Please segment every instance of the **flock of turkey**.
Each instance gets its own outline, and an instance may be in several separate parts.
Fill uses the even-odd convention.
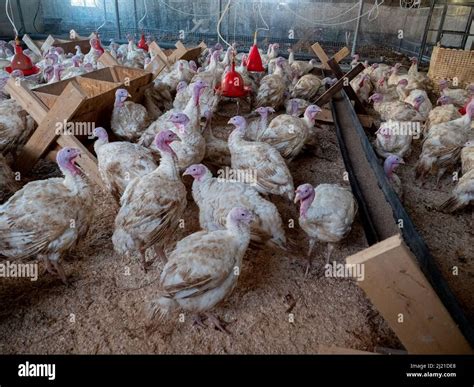
[[[295,188],[288,166],[306,147],[315,147],[316,118],[321,109],[312,103],[331,80],[310,73],[317,65],[316,61],[296,61],[290,49],[288,61],[279,56],[279,44],[271,44],[263,58],[268,73],[262,78],[246,71],[246,54],[235,55],[235,46],[224,51],[219,44],[204,51],[197,62],[180,60],[170,69],[161,73],[148,93],[146,106],[132,102],[126,89],[118,89],[109,129],[95,128],[94,133],[99,172],[106,188],[119,206],[112,241],[117,253],[139,258],[145,271],[150,269],[155,257],[165,263],[155,297],[149,306],[152,315],[164,316],[179,308],[195,315],[195,323],[202,325],[204,316],[218,329],[225,331],[225,327],[210,310],[231,293],[237,282],[239,269],[249,244],[292,250],[285,234],[284,222],[272,200],[275,194],[300,205],[299,225],[310,239],[308,258],[317,241],[327,243],[327,262],[337,243],[349,233],[357,211],[357,205],[349,189],[335,184],[302,184]],[[393,122],[419,123],[423,129],[423,147],[416,169],[417,176],[423,179],[432,174],[439,178],[462,159],[462,174],[450,199],[442,206],[445,211],[456,211],[474,199],[474,145],[469,140],[474,109],[473,84],[466,89],[451,89],[444,81],[440,85],[439,107],[433,108],[430,99],[435,90],[429,79],[417,69],[414,59],[408,73],[401,73],[401,65],[365,64],[365,70],[350,83],[361,100],[372,105],[382,121],[374,142],[374,148],[384,160],[384,169],[398,194],[402,197],[401,181],[394,171],[410,150],[413,135],[394,131]],[[74,162],[81,155],[78,149],[64,148],[57,154],[57,163],[64,177],[30,182],[21,188],[10,166],[34,128],[34,122],[14,101],[4,94],[0,105],[0,181],[0,191],[10,198],[0,206],[0,255],[14,261],[35,256],[43,259],[47,270],[67,282],[60,258],[83,238],[92,220],[93,191],[85,173]],[[234,128],[227,140],[213,135],[213,117],[219,114],[224,97],[214,91],[234,59],[241,61],[237,69],[250,89],[256,109],[252,115],[236,115],[227,122]],[[98,60],[103,51],[99,40],[93,38],[89,54],[67,54],[53,46],[43,59],[27,52],[42,72],[33,79],[26,79],[32,88],[39,84],[68,78],[100,67]],[[200,231],[189,235],[172,246],[173,237],[183,221],[188,194],[182,175],[193,176],[192,196],[199,208]],[[142,69],[150,60],[148,53],[138,48],[131,37],[128,45],[111,44],[107,49],[121,64]],[[251,182],[215,178],[212,172],[226,167],[247,172],[254,178]],[[0,59],[9,57],[8,43],[0,43]],[[24,77],[20,72],[10,75],[0,74],[0,82],[11,77]],[[356,65],[360,59],[356,55],[352,64]],[[154,258],[146,259],[148,249]]]

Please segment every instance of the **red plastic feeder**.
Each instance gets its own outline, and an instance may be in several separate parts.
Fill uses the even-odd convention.
[[[255,32],[254,37],[254,43],[251,48],[247,59],[247,70],[251,72],[264,72],[265,70],[263,66],[262,61],[257,45],[257,32]]]
[[[244,82],[241,76],[235,69],[235,60],[233,59],[232,63],[231,70],[227,72],[221,82],[220,87],[217,88],[217,92],[221,94],[226,97],[233,98],[241,98],[246,96],[249,92],[251,88],[245,87]]]
[[[100,38],[97,35],[97,38],[91,40],[91,45],[94,49],[98,51],[99,51],[102,55],[105,51],[101,44]]]
[[[20,70],[23,72],[24,76],[28,76],[37,74],[40,70],[38,67],[34,66],[30,58],[24,53],[19,40],[16,38],[15,54],[12,59],[11,66],[6,67],[5,69],[9,74],[16,70]]]
[[[145,35],[143,34],[142,33],[141,38],[138,43],[138,48],[142,49],[148,52],[149,47],[148,46],[146,42]]]

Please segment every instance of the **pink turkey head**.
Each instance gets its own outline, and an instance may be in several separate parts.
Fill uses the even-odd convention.
[[[108,135],[106,130],[102,127],[96,127],[93,132],[94,136],[101,140],[105,142],[108,142]]]
[[[285,62],[285,59],[282,57],[278,57],[276,60],[276,66],[282,68]]]
[[[246,126],[246,121],[244,117],[240,116],[233,116],[228,122],[228,124],[234,125],[236,129],[234,130],[237,130],[242,133],[245,132]]]
[[[202,80],[198,80],[197,82],[196,80],[193,90],[193,96],[196,107],[199,104],[202,93],[205,88],[208,87],[207,83]]]
[[[188,116],[184,113],[180,112],[176,113],[173,113],[170,117],[169,121],[173,123],[177,129],[180,134],[184,134],[186,131],[186,127],[188,124],[190,120]]]
[[[305,116],[313,123],[316,117],[322,110],[321,108],[316,105],[310,105],[306,108],[305,112]]]
[[[118,89],[115,94],[116,98],[115,99],[115,106],[118,107],[122,107],[124,106],[124,102],[131,96],[127,90],[125,89]]]
[[[58,165],[63,173],[69,173],[73,175],[77,175],[81,172],[79,168],[74,164],[76,159],[81,156],[80,150],[76,148],[68,147],[61,149],[58,153],[56,158]]]
[[[86,72],[90,72],[94,70],[93,65],[91,63],[87,63],[83,66],[86,71]]]
[[[197,65],[195,61],[194,60],[190,60],[192,61],[189,61],[189,67],[192,71],[196,72],[197,70]]]
[[[419,111],[420,106],[425,100],[425,99],[423,95],[418,95],[414,100],[414,106],[415,110]]]
[[[441,105],[446,105],[451,103],[451,101],[450,97],[443,95],[437,100],[437,104],[443,106]]]
[[[391,178],[392,176],[393,171],[401,164],[405,164],[404,160],[400,157],[396,155],[391,155],[387,157],[387,158],[384,162],[384,170],[387,176],[387,177]]]
[[[301,185],[296,188],[295,194],[294,203],[298,203],[298,201],[301,203],[300,208],[300,216],[305,217],[308,209],[313,201],[315,196],[315,192],[314,187],[310,184],[306,183]]]
[[[155,138],[155,144],[158,149],[163,152],[169,153],[175,155],[175,153],[171,147],[170,146],[171,143],[175,141],[179,140],[179,138],[176,133],[170,130],[165,130],[158,133]]]
[[[255,111],[260,114],[260,115],[262,118],[266,118],[268,117],[269,113],[273,113],[276,111],[271,107],[260,107],[255,110]]]
[[[444,79],[440,80],[438,84],[439,84],[440,89],[443,90],[447,88],[448,86],[448,81]]]
[[[228,219],[232,224],[237,225],[250,225],[254,218],[253,213],[249,210],[243,207],[235,207],[230,211],[228,215]]]
[[[416,57],[412,57],[408,59],[410,60],[412,64],[416,64],[418,63],[418,59]]]
[[[473,117],[474,119],[474,98],[467,104],[466,109],[466,113],[471,119],[471,121]]]
[[[188,167],[183,174],[183,176],[188,175],[192,176],[195,180],[199,182],[208,172],[208,171],[207,167],[202,164],[195,164]]]
[[[398,85],[402,87],[403,88],[407,86],[408,84],[408,80],[406,79],[401,79],[398,83]]]
[[[177,93],[179,93],[185,90],[186,90],[187,86],[187,85],[186,81],[180,81],[177,86],[176,89]]]
[[[373,101],[374,103],[378,103],[383,101],[383,95],[379,93],[375,93],[367,99],[370,101]]]

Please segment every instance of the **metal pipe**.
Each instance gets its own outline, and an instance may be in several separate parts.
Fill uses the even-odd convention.
[[[430,8],[426,23],[424,32],[422,42],[420,46],[420,49],[418,57],[418,63],[422,61],[426,45],[427,38],[433,12],[435,7],[436,1],[437,0],[431,0]]]
[[[20,0],[17,0],[16,2],[19,15],[21,26],[21,30],[20,28],[19,34],[24,33],[26,33],[26,31],[24,19],[22,10]]]
[[[470,32],[473,20],[474,6],[471,6],[470,13],[467,22],[465,30],[465,33],[462,40],[461,47],[463,49],[467,49],[467,47],[466,46],[468,37],[472,35]]]
[[[115,10],[116,22],[118,34],[118,38],[121,39],[122,36],[121,31],[120,25],[119,12],[118,0],[115,0]]]
[[[133,4],[134,18],[135,29],[137,32],[139,27],[138,24],[137,7],[137,1],[135,0],[133,0]]]
[[[356,49],[359,31],[360,29],[360,22],[361,20],[364,3],[364,0],[360,0],[359,5],[358,17],[354,35],[353,44],[352,46],[351,55],[353,55],[356,53]]]
[[[442,14],[439,26],[438,25],[438,30],[435,43],[437,44],[442,38],[443,29],[446,16],[448,8],[448,4],[447,0],[445,0],[445,4],[444,5]]]

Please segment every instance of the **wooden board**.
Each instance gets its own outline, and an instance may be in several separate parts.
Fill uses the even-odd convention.
[[[350,83],[350,81],[362,71],[363,71],[364,67],[362,63],[360,63],[353,68],[347,73],[346,73],[344,77],[340,79],[316,100],[315,104],[321,107],[322,106],[329,102],[334,94],[343,89],[346,78]]]
[[[27,82],[20,80],[18,85],[16,79],[10,78],[5,86],[5,90],[23,107],[23,109],[27,111],[37,123],[41,123],[46,116],[48,112],[48,108],[28,87]]]
[[[36,44],[36,42],[32,40],[28,34],[24,34],[23,38],[22,39],[23,41],[31,51],[37,55],[41,58],[43,55],[43,54],[40,47]]]
[[[473,353],[468,343],[420,269],[414,256],[398,234],[372,246],[356,254],[346,258],[346,265],[364,265],[364,280],[357,282],[399,338],[409,353],[416,354],[468,354]]]
[[[380,355],[377,353],[369,352],[347,348],[332,346],[320,345],[318,351],[319,354],[338,355]]]
[[[106,51],[99,57],[98,62],[100,62],[103,66],[107,67],[111,67],[114,66],[119,65],[118,61],[107,51]]]
[[[25,145],[18,159],[17,167],[19,171],[24,172],[30,170],[42,155],[46,152],[48,148],[55,140],[59,135],[55,129],[58,122],[68,121],[77,111],[83,102],[87,97],[80,91],[77,83],[71,82],[66,88],[63,93],[63,98],[54,105],[49,111],[44,119],[40,122],[38,127]]]

